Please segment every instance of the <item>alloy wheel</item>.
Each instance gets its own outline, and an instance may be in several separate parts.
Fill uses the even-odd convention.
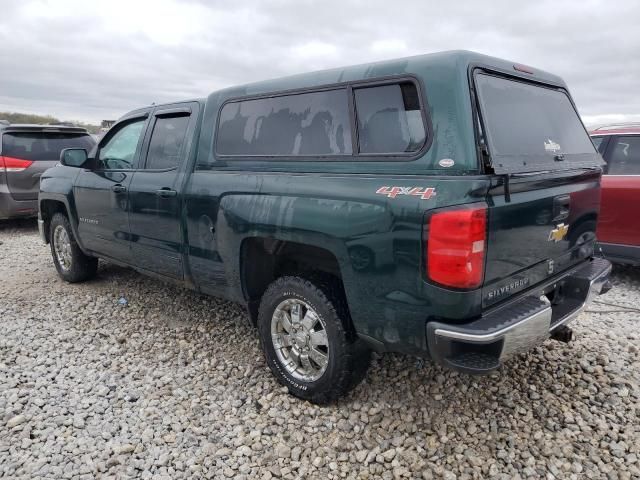
[[[274,311],[271,322],[271,333],[273,344],[278,360],[290,375],[299,380],[309,382],[318,380],[324,373],[327,367],[329,359],[329,341],[327,335],[326,326],[318,314],[305,302],[298,299],[290,298],[281,302]]]
[[[62,270],[69,271],[72,264],[72,250],[69,236],[66,230],[62,225],[57,225],[54,231],[53,238],[53,245],[57,260]]]

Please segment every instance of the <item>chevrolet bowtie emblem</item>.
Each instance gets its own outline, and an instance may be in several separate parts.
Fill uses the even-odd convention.
[[[564,239],[570,226],[563,223],[560,224],[558,224],[556,228],[550,231],[548,241],[558,242]]]

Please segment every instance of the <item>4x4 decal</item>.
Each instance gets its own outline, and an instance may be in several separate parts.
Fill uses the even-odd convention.
[[[414,187],[384,186],[379,188],[376,192],[378,194],[387,196],[389,198],[395,198],[399,195],[406,195],[417,196],[424,200],[429,199],[435,196],[436,194],[435,188],[431,187],[424,188],[420,187]]]

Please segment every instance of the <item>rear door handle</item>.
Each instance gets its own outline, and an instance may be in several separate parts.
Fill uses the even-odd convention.
[[[162,189],[156,190],[156,195],[157,195],[163,198],[174,197],[177,195],[177,191],[168,188],[164,188]]]
[[[112,191],[118,193],[122,193],[127,191],[127,188],[124,186],[120,184],[116,184],[111,187]]]

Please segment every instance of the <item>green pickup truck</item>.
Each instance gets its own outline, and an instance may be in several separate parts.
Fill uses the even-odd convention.
[[[38,223],[44,241],[50,244],[55,267],[64,280],[76,283],[96,275],[98,258],[245,305],[273,374],[296,396],[318,403],[332,402],[356,386],[366,373],[371,350],[424,356],[455,370],[475,374],[491,373],[506,359],[551,338],[569,341],[572,332],[566,325],[580,313],[592,296],[609,290],[610,262],[594,256],[594,227],[598,215],[602,161],[583,126],[564,82],[558,77],[533,68],[461,50],[311,73],[220,90],[203,99],[140,108],[122,117],[91,152],[70,148],[61,153],[60,164],[41,176]]]

